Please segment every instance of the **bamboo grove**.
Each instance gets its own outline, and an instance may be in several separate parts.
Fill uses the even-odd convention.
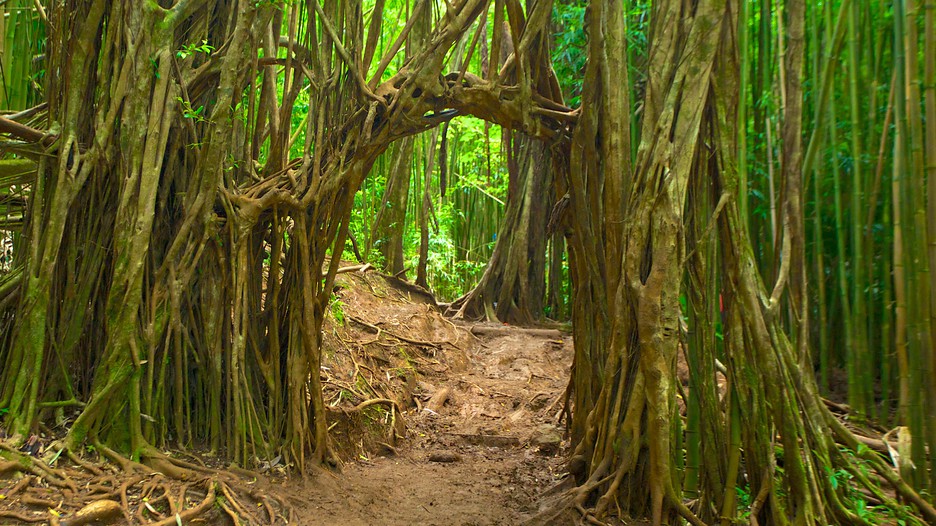
[[[68,421],[62,447],[76,453],[87,443],[116,461],[127,458],[164,468],[173,462],[160,449],[206,446],[241,466],[279,454],[298,470],[331,461],[321,387],[322,325],[346,243],[354,256],[449,296],[448,315],[525,323],[570,316],[576,349],[567,398],[573,488],[534,520],[546,524],[572,509],[576,520],[595,524],[609,515],[650,518],[654,524],[870,524],[881,515],[908,524],[936,523],[936,284],[929,271],[936,255],[936,0],[657,0],[150,0],[8,0],[1,2],[0,203],[12,249],[0,283],[0,423],[20,442],[46,421]],[[883,425],[897,446],[856,434],[829,410],[847,410],[858,425]],[[443,283],[432,269],[486,259]],[[435,243],[441,213],[452,213],[451,245]],[[688,387],[675,377],[678,354],[689,364]]]

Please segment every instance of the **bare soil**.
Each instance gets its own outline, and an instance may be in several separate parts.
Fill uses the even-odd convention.
[[[468,365],[464,371],[435,378],[439,389],[451,388],[451,398],[436,414],[425,408],[409,413],[407,435],[393,450],[345,463],[340,474],[322,471],[304,482],[283,489],[298,512],[301,524],[318,525],[342,524],[379,525],[462,525],[467,526],[519,524],[535,511],[536,498],[562,476],[561,431],[553,425],[565,386],[564,376],[570,354],[570,343],[527,336],[520,330],[485,339],[468,356]]]
[[[556,341],[526,335],[520,329],[484,339],[470,350],[466,370],[433,378],[437,389],[451,389],[451,398],[436,414],[427,408],[413,410],[409,415],[407,437],[391,452],[345,464],[342,474],[322,473],[290,493],[290,502],[300,507],[301,524],[463,525],[467,526],[519,524],[534,511],[536,498],[562,474],[562,462],[559,453],[561,430],[553,425],[562,401],[571,349],[570,340]]]
[[[369,286],[359,286],[360,274],[344,279],[337,295],[342,304],[346,332],[337,324],[329,324],[336,341],[344,343],[331,359],[338,364],[343,353],[356,353],[355,342],[368,341],[377,335],[353,319],[381,328],[381,338],[387,332],[415,341],[444,342],[437,347],[407,345],[389,349],[406,352],[413,369],[404,372],[396,387],[391,381],[381,386],[390,393],[377,392],[373,395],[404,398],[406,430],[393,447],[378,443],[373,453],[357,449],[357,457],[344,462],[340,473],[320,472],[305,482],[282,489],[297,509],[301,524],[316,525],[517,525],[535,513],[537,499],[562,477],[565,439],[559,423],[572,355],[572,338],[555,330],[529,330],[492,324],[480,326],[453,323],[444,319],[420,297],[390,281],[368,277]],[[393,358],[372,348],[363,353],[379,362]],[[383,364],[391,370],[399,370],[399,363]],[[440,394],[448,394],[443,405],[437,406]],[[360,355],[354,359],[360,363],[366,356]]]

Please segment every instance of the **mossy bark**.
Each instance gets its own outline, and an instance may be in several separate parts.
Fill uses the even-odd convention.
[[[519,325],[530,325],[542,318],[546,291],[546,258],[548,217],[552,203],[543,197],[549,195],[552,184],[552,168],[548,146],[539,141],[518,135],[508,147],[516,148],[516,161],[510,171],[511,185],[505,216],[499,229],[494,250],[480,281],[471,291],[451,304],[448,312],[459,318],[484,319]]]

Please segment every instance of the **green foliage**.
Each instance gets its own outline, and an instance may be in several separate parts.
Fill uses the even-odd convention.
[[[176,56],[182,59],[185,59],[197,53],[203,53],[206,55],[210,55],[216,48],[208,44],[206,39],[202,39],[201,43],[192,43],[184,46],[176,52]]]
[[[735,487],[737,506],[739,518],[746,523],[750,514],[750,509],[752,502],[752,498],[749,485],[745,484],[743,487],[739,486]]]
[[[507,199],[508,176],[503,153],[500,129],[474,118],[462,117],[451,122],[448,133],[446,195],[441,195],[439,165],[435,165],[430,190],[434,218],[430,226],[427,274],[430,287],[439,298],[450,301],[471,289],[482,275],[495,243],[497,230],[504,211],[503,202]],[[392,154],[386,153],[374,165],[370,174],[354,197],[350,228],[363,253],[384,197]],[[412,276],[417,267],[420,239],[417,207],[421,204],[428,134],[418,137],[411,171],[410,194],[403,231],[404,265]],[[379,238],[370,240],[372,249],[364,255],[368,262],[379,268],[385,265],[379,247],[388,240]],[[354,258],[349,242],[341,256],[348,261]],[[387,203],[387,207],[401,206],[399,203]]]
[[[851,481],[853,477],[850,473],[843,469],[838,469],[833,472],[830,468],[826,468],[832,488],[837,490],[841,487],[846,486]]]
[[[553,7],[554,45],[552,56],[555,70],[567,105],[571,107],[580,106],[583,75],[586,59],[585,2],[556,2]]]
[[[204,106],[198,106],[197,108],[193,108],[189,102],[181,97],[176,97],[176,99],[179,103],[182,109],[182,113],[185,118],[194,120],[196,122],[206,122],[207,120],[204,116],[205,109]]]
[[[345,325],[345,316],[343,310],[344,303],[334,294],[331,295],[331,300],[329,304],[331,314],[333,319],[340,325]]]
[[[33,0],[8,0],[0,3],[0,17],[4,18],[0,27],[4,31],[0,36],[0,110],[21,110],[34,105],[42,100],[42,80],[45,75],[46,31]]]

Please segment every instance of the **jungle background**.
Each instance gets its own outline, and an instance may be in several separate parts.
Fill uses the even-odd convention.
[[[544,498],[530,496],[519,515],[487,516],[490,521],[549,523],[647,520],[654,524],[916,524],[936,522],[936,329],[936,97],[936,0],[590,0],[0,0],[0,209],[3,244],[0,283],[0,434],[3,516],[20,521],[79,524],[93,513],[159,525],[212,513],[234,522],[292,522],[296,495],[259,495],[246,483],[258,470],[296,478],[382,451],[405,455],[442,444],[443,427],[473,448],[507,447],[501,460],[532,447],[563,463],[536,457],[517,480],[559,488]],[[490,389],[509,395],[511,411],[489,409],[523,430],[469,428]],[[526,365],[526,379],[485,360],[512,344]]]

